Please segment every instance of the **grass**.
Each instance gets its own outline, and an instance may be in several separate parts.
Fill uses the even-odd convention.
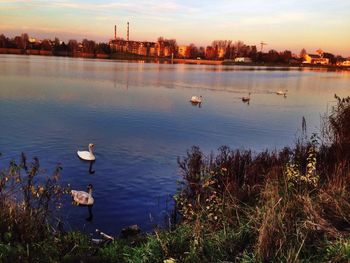
[[[338,103],[330,115],[325,117],[322,134],[308,138],[304,134],[294,147],[271,152],[267,151],[255,154],[250,151],[232,150],[226,146],[219,148],[218,153],[204,154],[197,146],[190,149],[185,158],[178,160],[182,178],[179,183],[179,189],[174,197],[177,222],[169,229],[157,229],[152,233],[140,235],[135,239],[117,238],[113,243],[97,245],[85,234],[77,232],[64,232],[55,222],[55,216],[60,208],[60,199],[69,189],[59,185],[59,166],[52,176],[43,181],[36,178],[41,171],[37,158],[27,167],[27,160],[23,155],[19,164],[12,162],[9,167],[0,173],[0,262],[161,262],[166,263],[185,262],[350,262],[350,98],[341,99],[337,97]]]

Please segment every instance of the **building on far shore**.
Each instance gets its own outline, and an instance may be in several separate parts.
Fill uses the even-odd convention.
[[[170,41],[161,39],[156,42],[138,41],[134,41],[117,38],[118,39],[113,39],[109,41],[109,45],[112,52],[121,53],[126,53],[138,55],[142,56],[155,57],[170,57],[175,51],[175,47]]]
[[[226,52],[226,48],[219,47],[217,52],[218,56],[219,59],[223,59],[225,56]]]
[[[156,47],[155,49],[156,43],[154,42],[149,42],[133,41],[129,41],[122,39],[114,39],[109,41],[109,45],[112,51],[112,52],[125,53],[129,53],[144,56],[150,56],[152,57],[157,55]]]
[[[319,54],[307,54],[304,56],[304,60],[303,63],[306,64],[315,64],[324,65],[328,65],[330,61],[328,57],[325,56],[329,53],[324,53],[323,51],[319,49],[319,50],[315,51]]]
[[[344,66],[350,66],[350,60],[346,60],[344,61],[339,65]]]
[[[33,37],[29,37],[28,40],[29,43],[41,43],[41,41]]]
[[[251,63],[253,62],[251,58],[249,57],[236,57],[234,60],[234,62],[243,63]]]
[[[188,56],[188,46],[182,45],[180,46],[178,46],[178,57],[181,58],[187,58]]]
[[[155,45],[157,52],[157,56],[160,57],[170,57],[174,52],[174,50],[172,50],[176,47],[173,47],[169,41],[161,38],[155,43]]]

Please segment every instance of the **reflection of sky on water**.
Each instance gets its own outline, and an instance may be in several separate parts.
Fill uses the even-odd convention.
[[[96,227],[115,232],[127,224],[138,223],[148,230],[153,224],[148,220],[150,212],[158,223],[162,216],[166,197],[175,191],[175,183],[178,176],[176,158],[183,155],[193,145],[198,145],[207,152],[225,144],[235,148],[251,148],[257,151],[279,148],[294,141],[301,126],[302,116],[306,118],[309,132],[317,131],[320,123],[320,117],[332,103],[334,94],[348,96],[350,75],[346,72],[330,72],[318,70],[269,70],[256,68],[193,65],[169,65],[76,59],[67,58],[24,56],[1,56],[0,58],[0,151],[4,154],[0,162],[1,167],[11,158],[18,158],[22,150],[30,156],[38,156],[45,168],[52,169],[58,161],[63,164],[62,180],[76,188],[85,190],[87,183],[93,183],[95,191],[94,221],[86,225],[88,231]],[[86,149],[89,142],[94,142],[97,158],[94,168],[96,172],[93,176],[87,173],[88,165],[76,158],[76,149]],[[86,211],[66,204],[65,214],[73,227],[83,227]],[[200,108],[191,106],[188,99],[193,95],[203,95],[204,101]],[[250,105],[243,104],[239,98],[246,95],[252,92]],[[272,92],[288,89],[287,99]]]

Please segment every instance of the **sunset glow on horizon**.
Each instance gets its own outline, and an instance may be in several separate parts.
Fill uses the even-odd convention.
[[[37,38],[52,38],[57,37],[64,41],[71,39],[81,40],[85,38],[105,42],[114,37],[114,25],[117,24],[117,35],[126,39],[126,23],[130,21],[130,39],[144,41],[154,41],[160,36],[176,39],[179,45],[186,45],[193,43],[199,46],[207,46],[214,40],[221,39],[240,40],[249,45],[255,45],[259,48],[261,40],[269,44],[263,50],[274,49],[278,51],[290,50],[298,54],[303,47],[311,54],[320,48],[325,51],[337,55],[350,56],[350,1],[334,0],[311,0],[306,2],[299,0],[275,1],[271,0],[261,1],[257,0],[235,1],[226,0],[214,2],[215,1],[153,0],[148,1],[126,0],[117,1],[105,0],[101,1],[93,0],[56,0],[52,1],[38,0],[31,1],[19,0],[0,0],[0,33],[11,37],[24,33]]]

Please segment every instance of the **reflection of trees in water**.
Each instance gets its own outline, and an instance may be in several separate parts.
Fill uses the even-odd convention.
[[[123,89],[128,90],[129,86],[129,73],[128,68],[127,66],[126,73],[124,74],[125,78],[125,83],[124,87],[126,87]],[[114,88],[117,88],[117,73],[114,73],[113,84],[114,82]]]

